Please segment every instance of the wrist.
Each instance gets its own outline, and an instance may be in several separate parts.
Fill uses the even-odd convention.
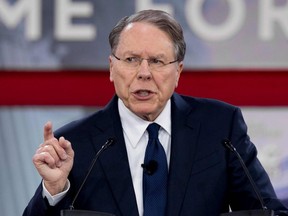
[[[43,183],[47,191],[53,196],[62,192],[66,190],[68,186],[68,179],[64,179],[66,180],[56,181],[58,182],[54,182],[44,181],[43,179]]]
[[[65,196],[70,188],[70,184],[69,179],[67,179],[67,183],[66,184],[63,192],[57,194],[52,196],[47,190],[44,184],[44,180],[42,183],[43,191],[42,190],[42,195],[45,200],[46,198],[49,204],[49,206],[54,206],[60,202]]]

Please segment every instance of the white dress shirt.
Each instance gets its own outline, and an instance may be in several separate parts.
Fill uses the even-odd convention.
[[[143,169],[141,165],[144,161],[146,147],[148,143],[148,133],[146,129],[151,122],[144,120],[137,116],[128,109],[119,98],[118,102],[119,112],[123,129],[124,136],[128,157],[129,164],[136,198],[138,209],[140,216],[143,215],[143,194],[142,187]],[[169,167],[171,144],[171,103],[169,99],[164,109],[154,122],[161,126],[159,130],[159,140],[163,147],[167,156],[168,166]]]
[[[146,147],[148,143],[148,133],[145,129],[153,122],[146,121],[142,119],[129,110],[124,104],[121,99],[118,99],[118,105],[120,117],[122,125],[125,142],[127,151],[129,164],[137,203],[138,209],[140,216],[144,215],[143,214],[143,194],[142,187],[143,169],[141,165],[144,161]],[[168,168],[169,166],[171,146],[171,101],[169,100],[166,105],[164,109],[160,114],[155,120],[154,122],[160,125],[159,134],[159,140],[163,147],[167,156]],[[43,182],[43,197],[47,197],[49,204],[53,206],[57,204],[66,194],[70,187],[70,183],[68,180],[65,190],[59,194],[52,196],[46,189]]]

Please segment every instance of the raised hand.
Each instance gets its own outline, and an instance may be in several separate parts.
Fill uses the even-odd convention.
[[[70,170],[71,171],[73,164],[74,152],[72,148],[71,143],[63,137],[60,137],[59,140],[53,136],[52,123],[48,121],[44,126],[44,141],[39,147],[33,157],[33,162],[38,172],[43,179],[46,188],[52,196],[61,192],[62,192],[65,187]]]

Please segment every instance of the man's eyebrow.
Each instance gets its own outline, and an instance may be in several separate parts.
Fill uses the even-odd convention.
[[[126,55],[139,56],[141,56],[137,54],[133,51],[127,51],[123,53],[124,57]]]
[[[148,56],[148,58],[159,59],[163,59],[167,58],[165,54],[164,53],[160,53],[158,54],[152,54]],[[142,58],[142,56],[134,51],[130,50],[123,52],[123,56],[125,56],[129,55]]]

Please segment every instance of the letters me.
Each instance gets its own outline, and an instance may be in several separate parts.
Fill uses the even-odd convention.
[[[77,2],[70,0],[55,0],[55,24],[54,35],[56,40],[71,41],[71,40],[80,41],[89,41],[95,39],[96,35],[96,29],[95,25],[90,24],[73,24],[72,19],[76,17],[79,18],[87,18],[93,14],[93,6],[88,2]],[[42,34],[41,30],[42,16],[41,11],[42,7],[42,0],[19,0],[12,4],[8,3],[8,0],[0,0],[0,21],[8,28],[15,28],[24,18],[25,22],[25,35],[28,40],[36,40],[41,38]]]

